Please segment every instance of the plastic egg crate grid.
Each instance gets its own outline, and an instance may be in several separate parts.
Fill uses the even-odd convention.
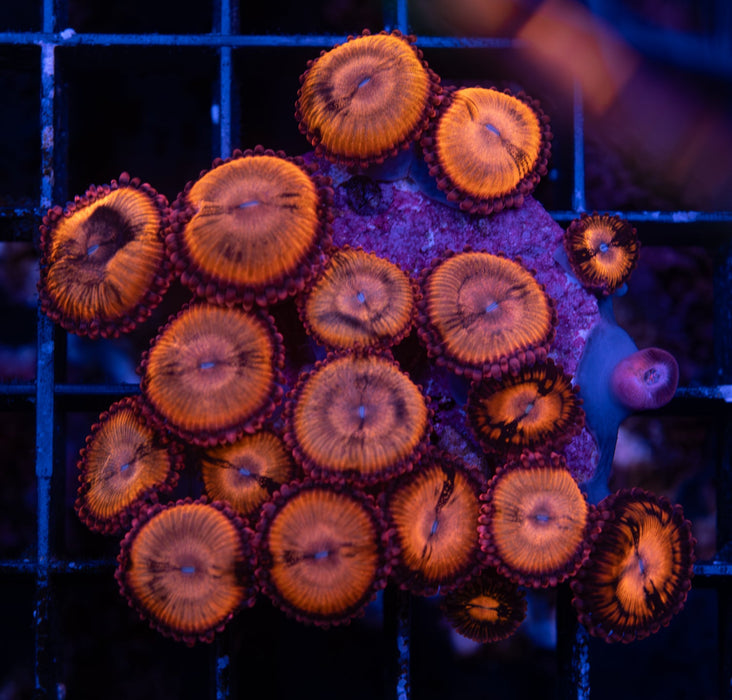
[[[26,500],[33,519],[19,545],[0,549],[2,643],[0,693],[31,687],[41,697],[153,697],[235,697],[249,689],[256,695],[272,684],[273,674],[292,676],[292,685],[315,697],[373,697],[374,676],[383,697],[448,697],[446,688],[495,688],[492,697],[513,696],[529,663],[554,665],[545,674],[561,697],[589,697],[593,663],[645,663],[632,646],[623,657],[604,657],[617,651],[590,643],[575,624],[566,588],[559,591],[556,644],[547,656],[536,655],[518,664],[492,657],[478,668],[468,663],[446,666],[445,688],[424,670],[434,663],[423,649],[437,656],[452,653],[440,641],[421,638],[427,627],[413,601],[390,590],[385,597],[383,619],[364,633],[361,623],[330,631],[304,629],[271,612],[242,615],[211,644],[190,648],[162,638],[135,619],[115,590],[113,549],[82,530],[72,511],[75,455],[83,442],[83,427],[117,398],[139,391],[137,385],[100,375],[78,379],[69,370],[71,355],[86,351],[94,364],[102,354],[114,352],[108,344],[80,345],[56,329],[42,314],[2,319],[7,338],[32,324],[36,351],[34,379],[6,376],[0,387],[6,444],[17,451],[3,454],[12,466],[24,462],[24,476],[2,475],[4,502]],[[102,183],[140,162],[161,176],[145,176],[156,188],[173,193],[217,155],[259,143],[297,154],[308,146],[296,131],[292,114],[297,78],[307,60],[361,27],[344,27],[343,33],[321,34],[284,34],[246,33],[245,12],[226,0],[199,3],[187,16],[170,12],[160,26],[143,26],[148,33],[95,33],[67,30],[67,3],[48,1],[27,4],[0,34],[4,84],[25,96],[10,106],[16,123],[24,119],[38,128],[27,140],[5,132],[3,151],[11,155],[0,199],[0,241],[6,246],[36,244],[39,219],[50,205],[62,204],[92,181]],[[730,582],[732,563],[727,562],[732,536],[732,416],[725,397],[732,382],[732,216],[729,212],[619,211],[635,225],[644,245],[704,245],[714,259],[715,386],[680,387],[674,400],[659,416],[703,414],[709,423],[716,482],[718,556],[697,564],[694,587],[710,594],[717,657],[710,656],[701,672],[711,676],[719,697],[727,697],[732,677]],[[550,176],[536,194],[563,227],[587,207],[582,93],[576,86],[570,98],[536,94],[550,106],[555,137]],[[509,67],[525,48],[516,40],[419,36],[419,45],[444,77],[465,78],[464,70],[496,59]],[[384,2],[363,13],[371,28],[412,30],[407,2]],[[110,173],[107,166],[129,151],[130,163]],[[301,25],[305,31],[318,31],[311,17]],[[636,696],[617,685],[625,698]]]

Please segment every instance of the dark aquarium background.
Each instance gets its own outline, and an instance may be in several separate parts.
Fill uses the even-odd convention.
[[[445,82],[517,87],[540,99],[555,132],[551,162],[534,196],[563,228],[583,210],[618,213],[634,222],[643,247],[627,293],[615,301],[616,318],[639,345],[668,349],[680,363],[680,390],[665,409],[631,417],[621,426],[614,462],[613,488],[640,486],[682,504],[697,538],[697,574],[684,609],[666,630],[628,646],[589,640],[591,697],[706,699],[729,698],[732,678],[732,464],[732,167],[732,12],[723,1],[502,0],[316,1],[311,2],[215,0],[185,3],[168,0],[31,0],[0,5],[0,621],[0,698],[143,699],[238,697],[371,699],[399,696],[393,591],[388,591],[347,627],[325,630],[294,623],[264,600],[238,615],[213,644],[190,648],[154,633],[124,602],[113,576],[119,541],[88,532],[74,514],[77,454],[99,413],[135,388],[137,358],[180,297],[173,292],[149,322],[118,341],[88,341],[53,328],[37,311],[38,227],[46,209],[129,171],[171,199],[227,148],[264,146],[296,155],[310,150],[293,117],[299,77],[309,60],[350,34],[399,27],[417,35],[426,59]],[[530,594],[528,617],[512,639],[482,647],[458,638],[447,626],[435,599],[411,599],[409,696],[415,700],[588,696],[572,675],[571,648],[574,619],[567,588]],[[184,476],[179,490],[200,488],[193,477]]]

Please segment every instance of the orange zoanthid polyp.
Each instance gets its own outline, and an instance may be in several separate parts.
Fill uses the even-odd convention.
[[[610,642],[628,642],[646,637],[667,625],[671,619],[683,606],[690,588],[693,572],[695,539],[692,534],[690,522],[684,518],[682,506],[672,505],[669,500],[638,488],[621,490],[608,496],[598,504],[598,511],[602,512],[604,521],[590,560],[581,567],[571,585],[574,595],[573,602],[580,620],[592,634]]]
[[[591,214],[584,213],[577,219],[571,222],[566,231],[564,239],[564,246],[571,269],[579,281],[589,289],[606,296],[615,292],[627,281],[638,262],[640,247],[636,229],[627,221],[616,215],[602,214],[595,213]]]
[[[122,542],[116,575],[121,590],[130,603],[149,621],[150,625],[165,634],[190,644],[196,641],[211,641],[215,632],[221,629],[242,606],[253,603],[254,570],[251,560],[250,533],[227,506],[221,503],[180,501],[174,504],[155,506],[143,515]]]
[[[168,210],[167,199],[148,184],[124,173],[107,185],[90,187],[83,196],[78,196],[63,209],[57,206],[48,211],[41,227],[41,273],[39,285],[40,308],[67,331],[91,337],[114,337],[130,331],[147,318],[160,302],[169,285],[172,271],[165,252],[162,230]]]
[[[269,154],[231,160],[211,170],[194,184],[187,195],[196,212],[183,231],[183,239],[195,264],[226,282],[240,285],[261,286],[278,279],[294,270],[315,243],[318,230],[318,204],[317,189],[308,175],[288,160]]]
[[[263,591],[288,614],[302,621],[326,626],[345,623],[362,612],[365,605],[385,583],[387,560],[384,544],[384,524],[371,498],[350,487],[307,481],[285,485],[264,508],[257,529],[260,558],[257,574]]]
[[[468,396],[467,413],[469,422],[484,451],[499,454],[516,453],[525,448],[532,449],[564,445],[579,432],[584,424],[584,416],[577,388],[572,386],[572,378],[550,359],[543,363],[538,363],[530,367],[525,367],[516,375],[506,375],[497,380],[492,378],[472,383]]]
[[[279,370],[283,361],[281,339],[271,318],[259,313],[201,303],[186,306],[162,328],[143,357],[141,368],[143,393],[153,418],[180,436],[199,445],[210,445],[232,441],[246,432],[254,432],[273,411],[282,394],[279,384]]]
[[[201,473],[207,495],[214,500],[223,500],[229,503],[240,516],[256,519],[261,505],[283,484],[294,478],[296,472],[294,463],[282,439],[271,430],[261,430],[251,434],[245,435],[233,443],[215,446],[202,451],[200,455]]]
[[[553,302],[533,275],[518,262],[482,251],[465,250],[459,253],[448,252],[422,274],[422,298],[420,302],[419,333],[429,352],[454,371],[467,374],[470,378],[478,379],[484,376],[498,376],[509,371],[516,375],[520,366],[545,359],[547,346],[553,337],[556,320]]]
[[[499,641],[512,635],[526,616],[527,606],[524,590],[515,583],[498,574],[494,569],[486,568],[478,575],[470,579],[455,590],[450,592],[443,598],[442,607],[449,622],[458,633],[467,638],[480,643],[489,643]]]
[[[413,45],[413,38],[403,36],[398,32],[373,34],[365,33],[331,49],[309,64],[308,70],[303,74],[297,104],[297,114],[301,128],[317,151],[333,160],[350,165],[366,165],[397,153],[419,137],[434,110],[434,96],[439,94],[439,80],[423,61],[420,53]]]
[[[592,540],[596,536],[595,513],[568,470],[562,457],[554,452],[549,455],[524,451],[519,461],[500,468],[491,480],[485,495],[480,528],[483,548],[490,563],[502,574],[522,585],[537,587],[554,586],[572,576],[588,556]]]
[[[177,482],[182,463],[181,446],[170,440],[163,432],[155,430],[144,418],[139,397],[127,397],[116,402],[100,415],[98,422],[94,424],[81,452],[78,464],[80,484],[75,509],[80,518],[91,530],[108,534],[118,534],[130,526],[133,518],[148,500],[155,500],[171,491]]]
[[[324,345],[337,350],[346,349],[391,346],[403,339],[412,328],[416,309],[416,285],[407,273],[391,261],[359,249],[346,247],[333,251],[324,269],[302,301],[300,315],[310,333]]]
[[[452,104],[442,117],[437,127],[437,154],[450,178],[461,188],[479,198],[492,198],[507,194],[530,172],[539,158],[541,143],[541,124],[535,112],[525,103],[506,93],[482,88],[464,88],[455,93]]]
[[[516,95],[493,88],[475,87],[461,87],[448,92],[435,119],[421,141],[425,160],[438,188],[444,192],[448,200],[466,211],[485,215],[522,204],[525,196],[531,193],[547,170],[547,163],[551,149],[551,130],[538,102],[521,93]]]
[[[385,501],[386,518],[395,531],[399,547],[398,563],[395,569],[395,577],[403,588],[419,594],[452,590],[477,571],[480,564],[480,551],[477,527],[480,510],[479,496],[484,481],[476,470],[440,450],[429,450],[417,470],[400,478],[389,491]]]
[[[375,483],[409,470],[425,449],[430,427],[430,412],[426,398],[420,390],[390,357],[373,353],[348,353],[333,356],[315,366],[313,371],[301,377],[288,399],[285,411],[286,425],[285,437],[296,458],[309,475],[337,480],[350,479],[360,483]]]

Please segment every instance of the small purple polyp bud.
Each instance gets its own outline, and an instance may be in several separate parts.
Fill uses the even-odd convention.
[[[611,296],[598,301],[601,319],[590,335],[575,376],[586,417],[586,423],[596,440],[599,452],[599,458],[593,476],[582,485],[590,502],[597,503],[609,494],[608,486],[619,426],[632,412],[659,408],[672,400],[677,388],[679,375],[678,364],[672,355],[656,347],[639,350],[627,332],[617,325],[613,313]]]
[[[679,371],[677,362],[671,354],[659,348],[648,348],[636,352],[623,359],[615,366],[610,377],[610,388],[616,399],[624,406],[633,411],[657,409],[669,402],[673,397],[678,385]]]

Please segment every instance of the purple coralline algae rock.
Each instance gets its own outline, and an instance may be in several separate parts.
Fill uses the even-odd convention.
[[[600,319],[596,297],[585,290],[554,258],[555,251],[562,245],[563,230],[534,197],[527,196],[522,206],[486,216],[472,215],[428,198],[410,178],[387,181],[377,181],[361,175],[352,175],[345,169],[318,159],[319,170],[332,179],[334,191],[333,243],[337,246],[357,246],[393,261],[415,277],[446,250],[460,251],[467,246],[518,260],[532,272],[554,302],[557,315],[556,333],[548,355],[569,374],[574,376],[589,335]],[[406,342],[394,352],[404,369],[422,385],[435,407],[434,426],[440,446],[474,463],[484,461],[484,456],[465,420],[466,381],[429,362],[420,347]],[[563,450],[572,474],[581,483],[591,478],[598,459],[597,443],[586,426]]]

